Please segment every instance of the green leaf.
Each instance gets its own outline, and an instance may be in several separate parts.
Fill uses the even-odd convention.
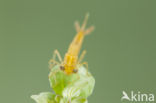
[[[91,95],[92,92],[95,84],[95,80],[91,74],[86,68],[82,66],[80,67],[78,67],[78,73],[69,75],[67,75],[62,71],[60,69],[58,65],[54,66],[56,67],[53,67],[49,75],[49,79],[51,86],[57,95],[63,96],[63,91],[64,91],[69,88],[75,88],[79,90],[80,91],[80,95],[79,96],[83,98],[86,98]],[[70,92],[69,94],[71,95]]]
[[[73,84],[74,87],[79,88],[81,92],[80,91],[80,96],[84,98],[86,98],[92,94],[94,87],[95,83],[95,79],[94,78],[91,74],[92,73],[88,72],[86,68],[82,67],[80,67],[79,70],[78,75],[79,73],[80,79]]]
[[[63,93],[63,97],[68,99],[69,101],[69,99],[72,100],[72,98],[77,97],[80,95],[80,89],[78,88],[72,87],[68,87],[64,89]]]
[[[72,103],[88,103],[87,99],[81,98],[77,98],[73,100],[72,99]]]
[[[75,98],[71,100],[66,99],[68,98],[62,98],[59,103],[88,103],[87,99],[79,97]]]
[[[58,65],[54,66],[56,67],[53,67],[49,75],[49,81],[51,86],[57,95],[62,95],[62,93],[64,89],[65,88],[69,85],[71,85],[75,82],[74,81],[78,80],[78,74],[75,74],[67,75],[62,71],[60,69]]]
[[[33,95],[30,97],[36,101],[36,103],[58,103],[55,101],[55,97],[56,95],[52,93],[48,92],[44,92],[42,93],[38,94],[40,95]]]

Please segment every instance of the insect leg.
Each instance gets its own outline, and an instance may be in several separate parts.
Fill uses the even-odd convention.
[[[87,75],[89,76],[88,67],[88,63],[86,62],[84,62],[78,65],[83,66],[84,64],[84,68],[85,67],[87,71]]]
[[[86,50],[84,50],[81,54],[79,59],[78,62],[79,63],[82,61],[86,53]]]
[[[53,56],[53,57],[49,62],[49,68],[51,69],[54,65],[58,64],[59,66],[60,63],[56,61],[56,55],[61,63],[62,61],[62,59],[58,51],[59,50],[55,50]]]
[[[61,63],[62,61],[62,59],[60,54],[57,49],[56,51],[55,49],[53,56],[54,61],[56,59],[56,55]]]
[[[54,65],[59,64],[61,64],[53,59],[52,58],[49,62],[49,68],[51,69]]]
[[[83,62],[82,64],[79,64],[83,66],[84,65],[86,68],[88,72],[88,63],[87,62]]]

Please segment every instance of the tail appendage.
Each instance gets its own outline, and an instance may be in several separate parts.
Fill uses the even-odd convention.
[[[81,48],[82,43],[84,38],[84,36],[89,34],[94,30],[94,26],[92,26],[87,29],[84,28],[86,28],[87,20],[88,22],[89,13],[88,13],[85,18],[83,23],[81,27],[80,26],[78,21],[75,22],[75,26],[77,33],[77,34],[70,45],[67,53],[72,54],[70,55],[78,56],[79,52]]]

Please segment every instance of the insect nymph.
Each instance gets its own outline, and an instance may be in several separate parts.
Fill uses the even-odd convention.
[[[79,54],[82,44],[84,37],[85,36],[92,32],[94,29],[94,27],[92,26],[87,29],[85,29],[87,22],[89,14],[87,14],[81,27],[80,28],[79,22],[75,22],[75,26],[77,33],[70,45],[67,52],[64,57],[64,59],[63,61],[58,51],[56,50],[54,51],[53,58],[49,61],[50,67],[51,69],[54,63],[55,64],[60,65],[60,69],[64,71],[65,73],[69,75],[73,73],[76,73],[78,70],[78,66],[80,66],[86,64],[87,66],[87,63],[85,62],[82,63],[82,60],[86,52],[87,51],[83,51],[81,55],[80,54],[80,58],[79,56],[78,58]],[[58,56],[59,62],[55,61],[56,56]]]

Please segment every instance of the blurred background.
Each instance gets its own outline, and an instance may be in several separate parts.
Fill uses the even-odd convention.
[[[48,67],[48,62],[51,57],[54,50],[56,49],[60,52],[62,57],[63,57],[69,45],[76,33],[75,29],[73,25],[75,20],[82,22],[86,13],[89,12],[90,16],[88,26],[95,25],[96,29],[92,34],[86,37],[83,46],[81,50],[88,50],[84,60],[89,63],[89,69],[96,79],[96,85],[93,94],[88,99],[90,103],[121,103],[122,92],[123,90],[129,93],[132,90],[136,92],[139,91],[142,93],[153,93],[156,95],[156,25],[156,0],[76,0],[4,0],[0,0],[0,103],[36,103],[29,97],[33,94],[37,94],[41,92],[52,91],[49,84],[48,77],[49,70]]]

